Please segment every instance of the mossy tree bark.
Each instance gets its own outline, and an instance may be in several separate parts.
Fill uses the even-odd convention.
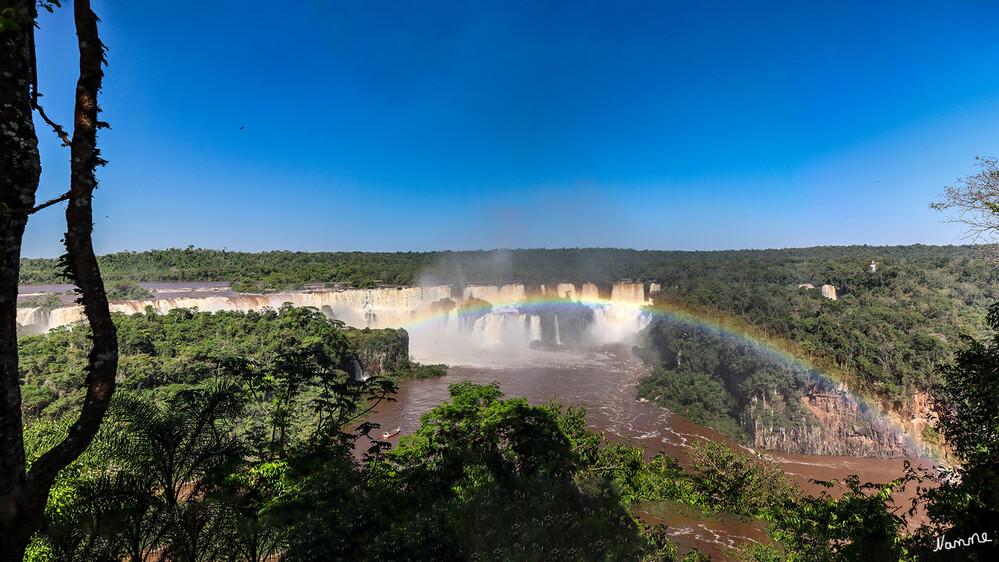
[[[113,393],[118,354],[116,334],[92,244],[92,194],[97,185],[94,169],[103,164],[96,143],[96,131],[105,125],[98,120],[97,96],[103,79],[104,47],[99,38],[96,18],[88,0],[76,0],[73,6],[80,56],[80,73],[77,86],[72,140],[38,108],[34,63],[34,24],[37,6],[33,0],[0,0],[0,139],[0,561],[21,560],[32,535],[43,527],[46,501],[55,476],[87,448],[99,428]],[[68,200],[67,211],[66,253],[61,260],[71,281],[76,284],[92,332],[93,346],[87,367],[86,394],[78,420],[71,426],[66,437],[27,468],[24,450],[16,336],[16,303],[21,243],[28,216],[53,202],[35,207],[35,199],[41,168],[32,116],[34,108],[52,125],[58,135],[71,146],[71,176],[69,192],[56,200]]]

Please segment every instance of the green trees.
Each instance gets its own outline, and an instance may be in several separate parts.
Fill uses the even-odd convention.
[[[147,290],[136,284],[131,282],[123,281],[125,282],[117,282],[113,283],[109,286],[107,294],[109,299],[124,300],[135,300],[148,299],[152,298],[152,294]]]
[[[799,403],[806,373],[770,359],[762,354],[760,349],[734,336],[686,322],[657,318],[641,333],[641,344],[645,346],[636,350],[654,371],[638,383],[637,396],[670,409],[697,423],[709,426],[737,440],[745,440],[755,421],[767,416],[765,425],[789,428],[808,419]],[[758,412],[754,410],[757,403],[766,403],[768,407]]]
[[[398,506],[400,517],[389,522],[396,541],[373,540],[398,556],[404,552],[424,552],[433,543],[436,557],[471,559],[477,558],[514,560],[553,559],[607,560],[637,558],[645,546],[635,522],[606,477],[589,471],[590,466],[560,422],[559,412],[552,408],[529,406],[524,399],[505,399],[497,386],[478,386],[466,382],[449,386],[452,400],[421,416],[421,427],[383,460],[368,469],[380,474],[393,504]]]
[[[35,551],[41,558],[46,550],[56,560],[99,559],[115,560],[127,555],[132,560],[144,560],[160,548],[168,558],[183,560],[220,559],[226,548],[241,538],[232,532],[233,515],[227,502],[221,500],[226,477],[244,464],[245,453],[231,428],[241,409],[235,387],[218,386],[180,393],[161,406],[125,393],[117,398],[94,447],[84,455],[54,489],[55,496],[48,509],[49,526],[44,539],[35,543]]]
[[[172,560],[259,560],[290,547],[288,532],[308,519],[312,512],[298,510],[297,498],[315,499],[308,483],[331,479],[349,491],[359,472],[352,444],[373,428],[369,424],[354,427],[367,408],[395,390],[392,379],[376,376],[362,382],[354,381],[342,367],[349,361],[351,346],[343,334],[343,325],[314,310],[287,307],[272,312],[207,314],[181,310],[162,316],[151,313],[118,318],[126,341],[123,383],[94,447],[69,467],[57,484],[47,510],[48,528],[33,544],[33,559],[77,560],[81,559],[146,560],[161,554]],[[25,380],[52,376],[60,350],[87,343],[82,328],[22,340],[24,355],[42,360],[32,364]],[[30,443],[44,444],[65,430],[69,418],[60,410],[41,408],[29,429]],[[336,527],[323,531],[339,538]],[[135,366],[143,372],[128,373]]]
[[[455,384],[450,389],[452,400],[423,415],[420,428],[395,450],[384,454],[385,443],[374,441],[363,456],[355,453],[372,426],[355,424],[366,395],[378,394],[377,376],[360,385],[339,374],[330,393],[302,404],[330,422],[288,426],[295,438],[264,438],[246,419],[260,415],[259,392],[282,404],[287,387],[277,386],[264,392],[243,362],[222,367],[211,383],[179,391],[166,400],[125,390],[118,396],[95,446],[68,468],[53,489],[45,534],[37,536],[29,555],[30,560],[149,560],[161,555],[173,560],[262,560],[277,552],[285,560],[350,559],[550,559],[599,560],[637,559],[676,549],[663,535],[644,533],[629,507],[634,502],[694,496],[676,461],[659,456],[649,464],[640,448],[603,442],[603,437],[587,429],[583,410],[556,405],[530,406],[524,399],[506,399],[495,385]],[[28,430],[30,459],[64,429],[65,421],[38,421]],[[284,413],[275,405],[258,426],[269,430]],[[292,402],[309,393],[307,383],[296,386]]]
[[[990,526],[999,519],[999,334],[983,341],[965,338],[966,348],[958,353],[955,362],[943,370],[944,382],[941,395],[945,408],[939,426],[961,464],[952,470],[944,472],[941,478],[923,492],[927,502],[927,512],[934,527],[923,531],[923,547],[931,553],[930,559],[946,559],[953,551],[934,551],[936,539],[946,536],[947,540],[967,539],[977,533],[988,532],[990,539],[996,531]],[[999,552],[996,542],[961,549],[960,554],[970,560],[994,560]],[[991,307],[987,320],[993,330],[999,330],[999,303]]]
[[[892,495],[907,479],[903,477],[889,484],[860,483],[856,476],[849,476],[844,480],[846,490],[837,498],[824,491],[819,498],[810,496],[787,502],[773,513],[772,535],[783,545],[789,561],[794,561],[913,560],[913,550],[906,537],[906,519],[896,513],[900,509],[893,504]],[[838,482],[818,482],[832,489]]]

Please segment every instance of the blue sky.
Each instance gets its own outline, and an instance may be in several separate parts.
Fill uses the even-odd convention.
[[[975,171],[973,156],[999,156],[999,2],[642,2],[503,2],[305,1],[285,6],[271,2],[95,2],[109,59],[101,104],[111,128],[98,141],[109,164],[100,171],[94,241],[99,253],[194,245],[205,248],[393,251],[514,247],[631,247],[643,249],[738,249],[850,244],[960,244],[961,229],[926,207],[946,185]],[[40,17],[38,65],[43,104],[51,117],[70,124],[77,59],[70,7]],[[51,208],[30,221],[22,255],[48,257],[60,253],[62,212]],[[40,202],[65,191],[69,154],[39,125],[43,162]]]

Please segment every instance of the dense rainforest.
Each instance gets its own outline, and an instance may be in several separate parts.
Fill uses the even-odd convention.
[[[910,471],[894,483],[870,484],[847,480],[836,487],[843,495],[811,497],[794,488],[774,464],[714,445],[696,447],[685,469],[665,456],[651,459],[629,443],[611,443],[586,428],[583,412],[553,404],[535,408],[492,387],[454,386],[451,400],[421,418],[421,428],[390,451],[363,418],[367,406],[390,398],[400,376],[440,375],[442,367],[412,365],[398,350],[406,336],[401,331],[349,330],[316,310],[286,308],[260,313],[151,313],[116,317],[122,354],[115,402],[95,446],[63,472],[50,498],[48,527],[34,541],[30,555],[37,560],[204,559],[263,560],[274,552],[289,560],[356,559],[674,559],[676,547],[663,532],[636,517],[637,510],[680,503],[710,518],[715,511],[734,514],[768,529],[771,544],[745,545],[731,555],[758,560],[932,559],[935,537],[967,538],[997,514],[999,479],[994,468],[996,407],[997,315],[987,309],[998,293],[994,268],[976,257],[978,248],[908,246],[724,252],[638,252],[622,250],[552,250],[423,254],[355,254],[371,265],[384,258],[401,276],[365,274],[345,280],[355,286],[428,279],[444,282],[612,282],[627,278],[661,284],[653,299],[658,309],[704,318],[806,357],[860,389],[890,399],[929,388],[946,408],[939,427],[964,463],[950,480],[937,480],[919,495],[932,518],[917,534],[909,535],[891,492],[931,476]],[[739,437],[745,406],[754,393],[776,389],[787,398],[780,413],[787,424],[800,417],[794,398],[801,389],[800,373],[762,361],[742,342],[661,315],[643,332],[641,354],[655,369],[639,386],[641,395]],[[73,327],[19,340],[29,457],[63,434],[81,398],[82,364],[89,344],[86,327]],[[112,266],[107,277],[124,281],[221,278],[195,265],[215,252],[190,249],[123,256],[188,255],[159,272],[174,270],[174,278]],[[296,268],[319,254],[236,254],[248,260],[285,256],[284,269],[221,279],[254,284],[337,283],[342,277],[310,277]],[[355,357],[386,368],[366,381],[352,377]],[[804,284],[837,286],[837,301]],[[963,552],[964,556],[991,559],[987,545]],[[28,259],[39,282],[50,263]],[[499,268],[479,275],[484,263]]]
[[[963,345],[962,336],[983,337],[987,308],[999,295],[999,282],[993,260],[976,258],[976,251],[987,256],[987,248],[943,248],[911,246],[896,248],[842,248],[776,252],[768,259],[751,259],[752,253],[735,252],[730,260],[689,261],[667,273],[660,270],[661,290],[652,296],[656,309],[663,311],[641,335],[642,356],[655,371],[639,387],[639,395],[745,442],[746,433],[765,415],[764,422],[804,434],[816,422],[802,413],[799,403],[810,382],[806,372],[765,360],[732,333],[739,334],[806,360],[817,370],[847,385],[853,393],[870,397],[883,408],[907,417],[926,414],[912,411],[914,395],[940,396],[941,369]],[[931,445],[940,443],[938,431],[928,424],[919,430],[921,439]],[[838,293],[836,300],[822,296],[819,285],[832,284]],[[769,405],[765,411],[752,408],[763,401]]]
[[[420,365],[409,360],[409,336],[404,329],[353,329],[314,310],[286,306],[276,310],[207,313],[178,308],[166,314],[156,314],[150,306],[145,314],[113,315],[118,332],[119,347],[118,390],[153,399],[198,389],[207,384],[214,384],[217,374],[233,367],[233,360],[273,384],[274,376],[270,372],[292,369],[302,359],[288,354],[290,349],[305,349],[321,358],[322,369],[356,377],[355,359],[366,372],[394,380],[444,375],[447,371],[444,365]],[[83,367],[89,348],[89,331],[83,324],[55,329],[45,336],[29,336],[18,339],[22,380],[22,409],[28,419],[58,420],[82,400]],[[313,421],[296,417],[307,413],[306,403],[320,392],[307,377],[296,383],[303,403],[284,403],[285,424],[308,425]]]
[[[696,550],[681,554],[664,529],[636,515],[681,505],[707,520],[717,513],[731,514],[768,530],[770,542],[738,545],[729,555],[746,560],[934,559],[934,538],[946,531],[963,538],[996,515],[993,456],[997,439],[986,431],[999,406],[976,401],[982,393],[994,392],[999,341],[970,344],[943,374],[945,394],[957,406],[943,427],[966,462],[959,478],[922,493],[932,521],[911,536],[891,493],[926,476],[911,470],[894,482],[875,485],[847,479],[836,495],[805,496],[773,462],[709,442],[692,448],[685,468],[661,454],[652,458],[628,442],[613,442],[587,428],[584,410],[505,397],[497,385],[453,384],[450,401],[422,415],[420,428],[393,448],[378,438],[378,428],[364,422],[364,412],[390,398],[400,379],[389,372],[362,380],[351,376],[346,364],[366,345],[375,349],[404,336],[398,331],[351,331],[315,310],[285,307],[260,313],[199,313],[183,310],[116,317],[122,354],[118,388],[110,412],[91,448],[61,473],[50,495],[46,526],[30,545],[29,560],[265,560],[277,554],[284,560],[362,559],[529,560],[704,560]],[[89,344],[85,326],[20,339],[24,386],[36,395],[24,402],[28,461],[65,433],[79,405],[79,363]],[[963,553],[984,561],[994,554],[985,544]],[[991,326],[999,327],[999,311],[990,317]]]
[[[623,278],[657,284],[660,290],[652,296],[658,311],[678,312],[716,324],[807,359],[820,371],[849,385],[849,389],[907,417],[915,395],[939,395],[939,366],[951,360],[963,334],[982,337],[987,306],[999,297],[999,279],[993,266],[994,246],[912,246],[884,247],[861,246],[707,252],[647,251],[612,249],[497,250],[488,252],[370,253],[349,252],[333,253],[269,252],[254,254],[189,248],[112,254],[99,258],[116,296],[143,294],[134,281],[228,281],[239,290],[265,291],[311,284],[366,287],[387,283],[521,283],[595,282],[602,291]],[[661,314],[642,336],[640,345],[650,350],[642,355],[655,371],[641,386],[640,395],[742,440],[760,416],[748,413],[755,400],[768,400],[767,418],[780,428],[811,423],[796,404],[804,391],[801,373],[760,362],[751,352],[702,329],[691,330]],[[59,280],[55,261],[23,259],[21,281],[52,282]],[[568,341],[587,318],[568,318],[564,309],[559,320]],[[939,434],[928,424],[917,431],[924,442],[939,443]],[[834,285],[838,299],[824,298],[817,286]],[[58,302],[47,303],[42,296],[27,304],[49,306]],[[686,349],[688,361],[679,361],[676,353]],[[550,318],[541,327],[551,332]]]

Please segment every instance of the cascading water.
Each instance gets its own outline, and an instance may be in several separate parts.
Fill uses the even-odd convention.
[[[540,317],[535,315],[530,315],[528,324],[529,340],[532,341],[539,341],[542,339],[541,330],[541,321]]]
[[[360,363],[357,359],[353,359],[354,372],[353,379],[359,382],[368,380],[369,376]]]
[[[118,302],[111,304],[111,311],[128,314],[143,313],[150,308],[156,313],[165,314],[175,308],[186,308],[212,312],[226,310],[244,311],[280,308],[285,302],[297,306],[311,306],[355,328],[405,328],[411,332],[411,347],[418,358],[418,350],[432,347],[463,349],[503,349],[511,352],[537,341],[553,338],[549,343],[560,345],[589,341],[601,344],[630,342],[631,338],[649,323],[650,315],[642,310],[646,303],[644,285],[635,283],[620,283],[612,286],[610,299],[599,297],[596,285],[586,282],[580,287],[567,283],[555,284],[561,295],[548,290],[549,296],[535,302],[527,298],[523,284],[469,286],[463,292],[468,296],[489,302],[493,308],[462,311],[462,299],[452,300],[451,287],[442,286],[222,296],[215,294]],[[17,324],[28,333],[43,333],[52,328],[84,320],[82,306],[68,306],[49,311],[38,308],[18,309]],[[574,307],[557,312],[563,317],[561,326],[551,307]],[[575,304],[564,303],[565,294],[583,299]]]
[[[570,283],[559,283],[557,286],[557,294],[558,298],[561,298],[575,301],[577,297],[576,292],[575,286]]]

